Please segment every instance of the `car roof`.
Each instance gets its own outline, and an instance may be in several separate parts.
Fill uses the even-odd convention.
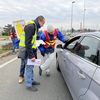
[[[87,35],[92,36],[90,35],[95,36],[99,38],[100,38],[100,32],[87,32],[85,33],[76,33],[74,34],[73,32],[73,36],[76,36],[74,37],[79,36],[85,36]]]

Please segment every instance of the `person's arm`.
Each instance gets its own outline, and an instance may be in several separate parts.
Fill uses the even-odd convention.
[[[25,41],[26,51],[28,55],[28,58],[31,59],[35,57],[34,53],[32,49],[32,44],[33,46],[32,41],[33,37],[35,34],[35,26],[33,25],[27,25],[27,27],[26,25],[24,29],[25,33]]]
[[[41,32],[40,39],[41,41],[42,39],[45,43],[46,40],[45,36],[43,32]]]
[[[42,56],[46,55],[45,54],[45,51],[44,44],[41,43],[38,48],[39,48],[40,51]],[[39,40],[43,40],[41,41],[45,42],[45,37],[43,31],[42,33],[41,31]]]
[[[58,30],[58,34],[57,35],[58,39],[64,43],[67,41],[62,33]]]

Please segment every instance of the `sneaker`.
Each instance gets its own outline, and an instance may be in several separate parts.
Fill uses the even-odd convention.
[[[49,77],[50,77],[50,69],[47,69],[46,72],[46,76]]]
[[[21,77],[20,75],[19,79],[18,83],[19,81],[19,85],[20,84],[24,82],[24,77]]]
[[[34,85],[40,85],[40,82],[35,81],[31,84]]]
[[[27,90],[34,92],[38,91],[38,89],[34,86],[30,87],[27,87]]]
[[[50,77],[50,72],[46,72],[46,76],[49,77]]]
[[[40,77],[42,74],[42,70],[40,66],[39,67],[39,73]]]

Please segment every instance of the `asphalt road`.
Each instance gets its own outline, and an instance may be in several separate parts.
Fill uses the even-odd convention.
[[[41,78],[38,74],[38,67],[35,67],[35,71],[34,69],[35,75],[35,79],[41,83],[41,85],[36,87],[38,88],[38,92],[31,92],[27,90],[26,90],[24,82],[23,84],[18,84],[18,77],[19,71],[20,61],[19,59],[15,59],[15,60],[9,63],[6,64],[8,65],[3,65],[0,69],[0,100],[72,100],[71,96],[65,83],[63,79],[61,74],[58,71],[57,73],[55,59],[54,60],[50,66],[51,66],[51,75],[50,77],[46,77],[44,72]],[[13,59],[17,56],[13,55],[11,55],[9,56],[1,59],[0,57],[0,66],[5,63],[12,59]]]

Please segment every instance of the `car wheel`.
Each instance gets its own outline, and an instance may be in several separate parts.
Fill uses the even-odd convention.
[[[56,58],[56,67],[58,72],[61,72],[59,65],[58,58]]]

